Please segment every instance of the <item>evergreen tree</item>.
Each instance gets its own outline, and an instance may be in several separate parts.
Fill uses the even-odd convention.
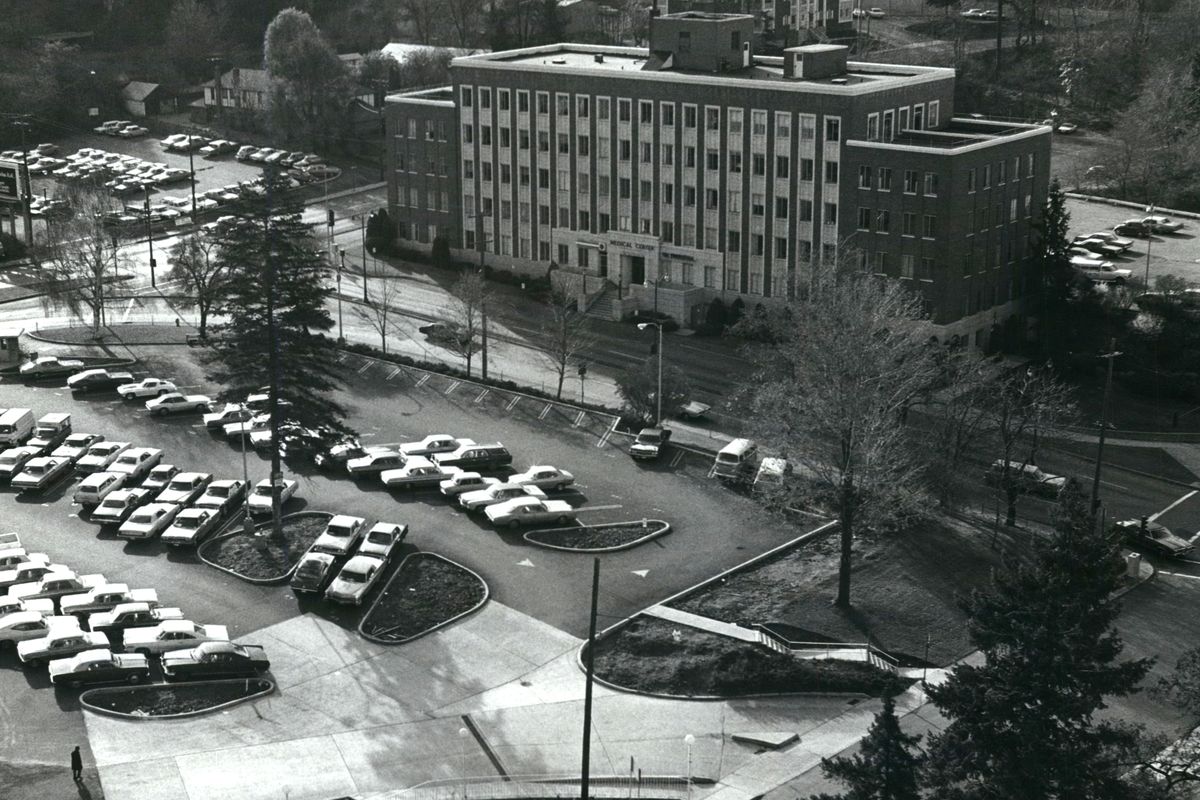
[[[302,205],[285,194],[286,181],[277,170],[269,170],[260,194],[245,189],[231,210],[234,217],[221,231],[215,260],[226,276],[225,322],[214,327],[207,377],[222,386],[221,399],[238,403],[265,384],[269,387],[272,441],[271,470],[273,480],[282,476],[280,447],[292,425],[280,426],[286,421],[309,429],[326,428],[345,432],[343,407],[327,395],[341,384],[331,340],[313,334],[330,330],[334,324],[326,305],[330,268],[308,225],[301,221]],[[275,530],[279,532],[279,486],[272,501]],[[286,397],[290,405],[280,406],[280,398]]]
[[[876,717],[861,745],[860,753],[850,757],[840,757],[822,760],[821,765],[824,777],[839,781],[847,787],[847,791],[839,795],[822,794],[814,796],[811,800],[920,800],[919,771],[924,758],[924,754],[912,752],[918,745],[922,736],[905,734],[900,728],[893,697],[889,693],[883,699],[883,707]]]
[[[1123,646],[1114,626],[1119,606],[1111,599],[1124,569],[1117,545],[1095,532],[1085,499],[1074,481],[1063,490],[1052,536],[1036,543],[1028,563],[1008,562],[987,591],[978,590],[965,602],[971,639],[986,657],[983,666],[957,665],[946,682],[928,690],[935,705],[951,720],[949,726],[932,738],[926,779],[935,796],[963,800],[990,798],[1052,800],[1124,798],[1132,791],[1122,780],[1122,760],[1137,743],[1136,732],[1095,718],[1106,697],[1130,695],[1151,665],[1145,660],[1118,662]]]
[[[1067,209],[1065,195],[1056,177],[1051,183],[1046,202],[1041,215],[1035,223],[1034,262],[1042,274],[1047,312],[1053,313],[1060,310],[1068,300],[1075,282],[1075,274],[1070,264],[1069,239],[1070,213]]]

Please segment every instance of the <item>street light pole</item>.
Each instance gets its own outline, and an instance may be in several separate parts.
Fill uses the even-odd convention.
[[[21,186],[21,196],[23,211],[23,222],[26,246],[33,250],[33,232],[31,210],[30,211],[31,199],[30,174],[28,168],[28,157],[26,137],[26,133],[30,126],[29,122],[25,120],[18,120],[12,124],[20,130],[21,142],[21,174],[18,182]]]
[[[365,226],[366,218],[364,214],[355,215],[360,222],[360,237],[362,252],[363,295],[363,303],[369,303],[367,281],[368,276],[367,269],[367,251],[365,243]]]
[[[337,288],[338,310],[338,327],[339,333],[338,340],[339,344],[344,344],[343,325],[342,298],[341,284],[342,276],[345,266],[345,249],[339,249],[340,257],[340,264],[337,270],[336,278]]]
[[[661,425],[662,417],[662,380],[663,358],[663,325],[659,322],[654,322],[650,323],[638,323],[639,330],[644,330],[648,327],[652,326],[657,329],[658,343],[657,385],[656,398],[656,415],[655,422],[656,426]]]
[[[1113,375],[1114,359],[1122,354],[1115,350],[1115,338],[1110,340],[1109,352],[1100,356],[1108,361],[1106,380],[1102,400],[1102,412],[1091,496],[1091,508],[1094,517],[1098,513],[1100,505],[1099,488],[1101,474],[1102,458],[1108,423],[1108,407]]]
[[[144,186],[145,199],[144,202],[144,211],[146,218],[147,241],[149,260],[151,284],[152,288],[156,288],[156,279],[155,270],[156,264],[153,251],[152,236],[152,227],[150,211],[150,190],[149,186]]]
[[[193,149],[189,138],[188,156],[189,162],[189,172],[191,203],[191,218],[194,225],[196,220],[196,188]]]
[[[486,291],[482,291],[480,301],[481,323],[481,373],[484,380],[488,379],[488,322],[486,302]],[[486,280],[485,263],[486,235],[483,229],[483,212],[478,212],[477,216],[478,222],[477,226],[479,239],[479,274],[481,283]]]
[[[1144,292],[1150,291],[1150,268],[1151,250],[1153,238],[1153,229],[1147,229],[1147,245],[1145,267],[1145,283]],[[1147,209],[1149,213],[1153,213],[1155,207],[1152,205]]]

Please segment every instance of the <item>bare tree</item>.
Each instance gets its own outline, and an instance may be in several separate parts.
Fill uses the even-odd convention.
[[[414,37],[419,44],[433,45],[442,24],[442,15],[445,11],[442,0],[401,0],[398,4],[404,21],[408,23]]]
[[[107,285],[118,279],[120,267],[126,260],[119,248],[116,236],[107,226],[105,216],[110,208],[108,196],[90,187],[75,187],[66,199],[75,213],[72,217],[49,227],[38,247],[40,264],[45,277],[43,307],[47,310],[64,308],[83,322],[89,315],[94,335],[98,336],[102,325]]]
[[[757,369],[745,393],[744,417],[752,421],[765,440],[794,460],[814,490],[834,507],[840,522],[841,550],[836,605],[850,606],[852,544],[861,524],[884,523],[916,510],[925,492],[920,448],[916,446],[904,421],[907,409],[935,382],[939,374],[935,352],[922,325],[921,301],[899,283],[842,266],[817,285],[807,298],[769,316],[770,343],[755,346],[748,352]]]
[[[483,276],[472,269],[458,279],[451,289],[451,298],[455,329],[451,334],[451,347],[465,358],[467,375],[471,378],[473,355],[481,349],[484,332],[486,307],[491,298],[491,292]]]
[[[456,44],[459,48],[469,48],[478,42],[484,19],[484,5],[483,0],[444,0],[442,6],[447,19],[454,33]]]
[[[395,330],[393,302],[399,297],[400,289],[392,279],[385,278],[375,282],[376,289],[370,302],[364,306],[355,304],[354,309],[355,315],[370,325],[381,337],[381,349],[386,355],[388,333]]]
[[[576,298],[565,285],[551,290],[540,332],[545,343],[545,355],[550,361],[557,375],[556,399],[561,399],[567,369],[583,351],[592,345],[595,339],[591,330],[589,318],[578,308]]]
[[[196,307],[199,313],[199,332],[201,337],[206,336],[209,317],[213,310],[220,305],[226,296],[228,288],[228,274],[224,260],[215,258],[217,246],[216,240],[201,233],[194,233],[177,241],[170,251],[171,270],[168,277],[181,283],[183,289],[191,295],[189,302]]]
[[[931,484],[936,486],[939,503],[944,508],[954,507],[963,494],[977,484],[978,478],[968,466],[973,456],[987,437],[991,428],[992,403],[991,397],[1000,374],[999,368],[995,363],[966,352],[951,352],[946,356],[938,388],[914,407],[922,413],[922,421],[930,430],[928,455]]]

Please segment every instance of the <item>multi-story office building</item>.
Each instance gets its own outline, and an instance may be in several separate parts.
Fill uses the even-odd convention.
[[[750,16],[683,13],[653,18],[649,49],[563,44],[456,58],[449,87],[392,96],[387,104],[390,202],[402,246],[428,248],[436,236],[446,237],[455,255],[522,273],[544,274],[553,264],[565,273],[588,276],[585,293],[610,285],[618,315],[652,303],[689,324],[715,296],[769,304],[802,295],[838,259],[853,258],[876,272],[907,281],[922,294],[938,336],[982,343],[992,328],[1020,315],[1021,298],[1036,285],[1029,257],[1032,225],[1048,191],[1049,128],[953,117],[954,73],[950,69],[847,62],[847,49],[829,44],[789,48],[782,58],[755,57],[750,46],[754,20]]]

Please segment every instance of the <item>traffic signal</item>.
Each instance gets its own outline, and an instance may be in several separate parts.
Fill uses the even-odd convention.
[[[588,367],[586,363],[580,363],[578,367],[578,375],[582,378],[586,377],[587,373]]]
[[[327,209],[327,223],[328,227],[332,229],[334,227],[335,213],[333,209]]]

